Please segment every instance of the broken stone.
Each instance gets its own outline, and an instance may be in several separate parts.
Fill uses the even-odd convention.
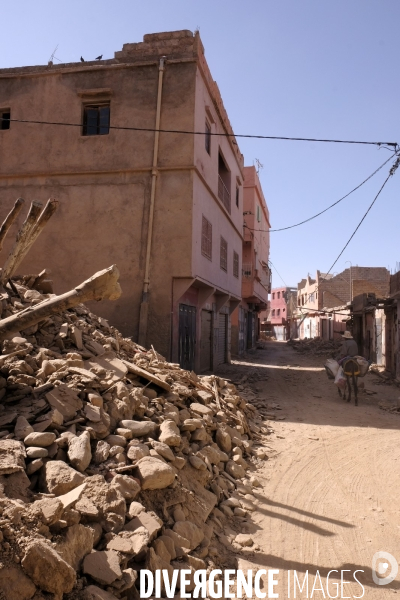
[[[152,421],[142,421],[126,420],[122,420],[119,425],[123,428],[129,429],[131,431],[134,438],[140,437],[144,437],[154,433],[156,429],[156,424]]]
[[[137,516],[144,511],[145,511],[145,507],[140,503],[135,501],[132,501],[129,507],[128,514],[129,518],[132,519]]]
[[[82,570],[84,574],[90,575],[97,582],[104,585],[109,585],[122,576],[122,573],[119,562],[118,555],[115,551],[111,550],[103,551],[97,551],[95,550],[84,558]]]
[[[24,459],[25,455],[25,449],[23,444],[19,441],[10,439],[6,440],[0,440],[0,475],[5,475],[25,470],[25,463]]]
[[[55,523],[60,519],[64,509],[62,502],[57,498],[46,498],[41,500],[35,501],[32,505],[33,510],[39,510],[42,516],[42,521],[47,525],[51,525]]]
[[[190,464],[196,469],[200,470],[205,471],[207,470],[207,466],[205,462],[200,458],[198,456],[190,455],[189,460]]]
[[[60,555],[75,571],[79,571],[83,558],[92,551],[94,538],[92,530],[80,523],[68,528],[65,534],[63,534],[63,539],[57,542],[56,549]]]
[[[28,447],[26,451],[27,457],[31,459],[40,458],[44,458],[48,456],[48,451],[46,448],[40,447]]]
[[[7,565],[7,567],[0,568],[0,589],[4,598],[7,600],[30,600],[34,595],[36,591],[36,587],[30,578],[28,578],[19,566],[15,566]]]
[[[129,446],[127,453],[127,457],[133,462],[137,461],[146,456],[149,456],[150,452],[148,447],[144,444],[138,444],[140,445],[135,445]]]
[[[190,549],[194,549],[200,544],[204,537],[203,531],[193,523],[186,521],[177,521],[173,527],[173,531],[182,537],[188,540]]]
[[[44,447],[49,446],[55,441],[56,437],[55,433],[49,432],[33,432],[24,438],[24,442],[25,446]]]
[[[190,406],[191,411],[201,415],[201,416],[206,415],[212,416],[214,412],[210,407],[197,403],[192,403]]]
[[[136,466],[141,483],[142,489],[146,490],[147,489],[152,490],[165,488],[172,484],[175,479],[175,473],[172,467],[157,459],[152,457],[144,457],[139,460]]]
[[[88,431],[84,431],[79,437],[72,438],[69,442],[68,449],[68,456],[73,467],[82,472],[86,470],[90,463],[92,457],[90,443],[90,435]]]
[[[14,434],[17,440],[18,439],[24,439],[28,434],[33,432],[33,429],[25,417],[21,416],[20,415],[17,419],[14,430]]]
[[[232,446],[232,442],[231,437],[228,432],[222,429],[217,429],[215,438],[218,445],[223,452],[229,453],[231,450]]]
[[[85,590],[84,600],[117,600],[117,597],[113,594],[94,585],[89,585]]]
[[[40,540],[35,540],[27,549],[21,563],[25,572],[40,589],[54,594],[61,598],[63,594],[71,591],[75,584],[76,578],[76,574],[73,568],[65,561],[61,557],[51,546]]]
[[[151,443],[153,449],[161,456],[172,463],[175,459],[175,456],[173,452],[168,445],[162,442],[153,440]]]
[[[175,422],[170,420],[165,420],[160,426],[160,432],[159,441],[164,443],[169,446],[179,446],[181,442],[181,438],[179,430]]]
[[[123,497],[127,500],[133,500],[137,496],[140,491],[140,486],[138,482],[132,477],[128,475],[117,474],[113,479],[111,483],[112,486],[117,488]]]
[[[50,405],[61,413],[65,419],[70,419],[74,417],[77,411],[81,409],[83,405],[81,400],[74,391],[72,391],[66,384],[61,384],[46,394],[46,398]]]
[[[68,509],[75,505],[75,504],[81,497],[86,486],[85,482],[69,492],[65,494],[57,497],[62,503],[64,510]]]
[[[135,531],[143,527],[148,531],[151,541],[156,537],[158,533],[161,529],[162,525],[155,517],[146,512],[141,512],[138,516],[134,518],[125,526],[125,530],[130,531]]]
[[[39,481],[40,489],[45,492],[54,494],[57,496],[63,495],[81,485],[85,479],[85,476],[69,466],[64,462],[59,460],[46,462],[40,476]]]
[[[144,527],[140,527],[133,531],[125,531],[121,532],[110,541],[107,544],[107,549],[134,555],[134,556],[142,554],[147,548],[150,538],[148,530]]]
[[[28,464],[26,468],[26,472],[29,476],[33,474],[40,469],[43,465],[43,461],[40,459],[34,459],[33,461]]]
[[[93,458],[95,464],[100,464],[108,459],[110,451],[110,445],[106,442],[103,440],[99,440],[96,445],[96,447]]]
[[[233,461],[229,460],[226,464],[225,469],[227,473],[236,479],[244,478],[246,473],[244,468]]]
[[[99,475],[86,478],[86,487],[82,499],[87,498],[94,504],[99,512],[99,521],[106,532],[117,532],[121,530],[125,522],[126,504],[122,495],[118,489],[106,483],[103,477]]]
[[[253,544],[253,540],[251,536],[247,534],[238,534],[235,538],[235,542],[245,547],[254,545]]]
[[[170,562],[172,558],[165,545],[162,540],[158,539],[156,539],[153,543],[153,548],[157,556],[163,560],[169,563]]]

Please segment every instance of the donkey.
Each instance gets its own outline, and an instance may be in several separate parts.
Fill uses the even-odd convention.
[[[360,368],[358,364],[356,359],[350,358],[345,360],[342,365],[344,373],[346,377],[347,383],[348,394],[347,403],[351,402],[351,381],[354,389],[355,401],[355,406],[358,406],[358,385],[357,381],[360,374]],[[343,397],[346,401],[346,387],[343,392]],[[339,388],[339,394],[342,398],[342,394]]]

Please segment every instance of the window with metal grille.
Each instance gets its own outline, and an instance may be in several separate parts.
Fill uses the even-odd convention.
[[[210,260],[212,260],[212,225],[203,215],[202,220],[202,233],[201,250],[202,254]]]
[[[0,108],[0,130],[6,130],[10,129],[10,117],[11,117],[10,113],[10,109],[5,109],[1,110]]]
[[[211,154],[211,127],[210,125],[206,120],[205,125],[205,148],[208,154]]]
[[[233,274],[237,279],[239,276],[239,255],[237,252],[233,251]]]
[[[100,135],[104,135],[109,134],[110,124],[110,104],[103,104],[101,105],[88,105],[84,106],[83,119],[83,136]]]
[[[227,255],[228,245],[226,240],[221,236],[220,241],[220,268],[225,271],[227,271]]]

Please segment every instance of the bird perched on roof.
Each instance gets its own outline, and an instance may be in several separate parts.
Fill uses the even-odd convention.
[[[85,62],[85,60],[81,55],[80,60],[81,62]]]
[[[104,55],[101,55],[95,58],[97,59],[94,60],[101,60],[103,56]]]

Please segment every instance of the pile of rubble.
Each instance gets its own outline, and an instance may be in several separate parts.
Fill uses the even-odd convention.
[[[140,347],[77,301],[83,298],[118,298],[118,270],[112,266],[61,297],[49,292],[50,282],[43,276],[9,277],[1,286],[0,366],[0,598],[7,600],[82,599],[108,600],[139,599],[138,574],[141,568],[174,570],[189,569],[193,575],[196,569],[213,569],[220,564],[220,544],[224,544],[236,553],[240,547],[252,543],[250,537],[227,528],[226,523],[244,523],[254,508],[253,488],[259,484],[251,472],[266,455],[258,441],[270,430],[264,427],[256,408],[241,398],[232,382],[214,376],[200,377],[168,362],[154,350]]]
[[[302,354],[312,354],[318,356],[330,356],[334,357],[337,355],[342,343],[342,340],[331,340],[327,341],[320,338],[321,337],[316,337],[316,338],[300,340],[290,340],[286,343],[294,348],[293,349]]]

